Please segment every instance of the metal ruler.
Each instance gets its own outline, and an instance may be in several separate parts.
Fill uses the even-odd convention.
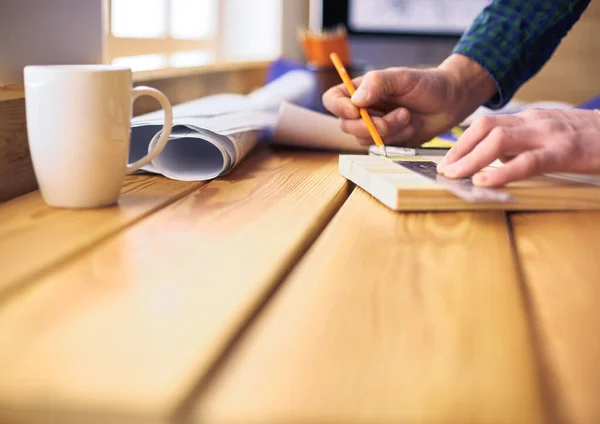
[[[455,179],[448,178],[442,175],[437,173],[437,163],[430,161],[413,161],[395,160],[394,162],[409,170],[419,174],[432,180],[445,189],[451,192],[457,196],[469,202],[506,202],[512,200],[512,196],[506,193],[494,189],[477,187],[473,184],[471,178]]]

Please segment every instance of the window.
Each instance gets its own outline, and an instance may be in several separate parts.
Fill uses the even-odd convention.
[[[198,65],[215,59],[219,53],[219,24],[222,11],[220,0],[109,0],[108,21],[109,31],[106,44],[106,55],[109,62],[129,65],[134,69],[150,69],[168,66],[183,66]]]
[[[306,26],[308,13],[308,0],[107,0],[108,10],[108,31],[105,49],[105,61],[130,67],[134,70],[147,70],[168,67],[180,67],[197,66],[218,61],[226,62],[271,60],[282,55],[298,58],[300,50],[295,39],[297,26]]]

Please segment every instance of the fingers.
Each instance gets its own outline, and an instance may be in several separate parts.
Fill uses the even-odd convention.
[[[398,78],[394,74],[404,71],[394,70],[387,70],[385,71],[373,71],[369,72],[363,76],[353,79],[353,85],[358,88],[351,99],[348,91],[344,84],[339,84],[331,88],[324,93],[322,97],[323,104],[328,111],[341,118],[350,119],[359,119],[359,114],[358,107],[363,107],[367,108],[376,104],[395,92]]]
[[[392,97],[412,89],[415,83],[414,73],[409,70],[398,68],[392,68],[387,70],[369,72],[362,77],[356,78],[353,82],[358,88],[351,100],[345,86],[341,84],[330,89],[323,96],[323,103],[328,111],[341,118],[340,126],[343,131],[355,136],[362,143],[372,143],[371,136],[366,125],[361,117],[357,106],[366,108],[369,112],[380,136],[388,143],[400,144],[410,139],[416,132],[415,125],[411,125],[411,115],[407,109],[394,107],[397,103]]]
[[[397,133],[387,137],[381,137],[386,145],[402,145],[408,147],[414,145],[409,142],[414,136],[416,131],[415,125],[410,124]],[[370,135],[367,137],[357,137],[358,143],[364,145],[369,145],[374,144],[374,141]]]
[[[322,101],[324,106],[329,112],[341,118],[350,119],[357,119],[360,117],[358,108],[351,102],[349,93],[344,84],[338,84],[325,92],[322,97]],[[353,80],[353,82],[356,86],[361,84],[363,77],[358,77]]]
[[[381,137],[384,138],[395,134],[401,131],[410,123],[411,117],[409,111],[403,108],[399,108],[381,117],[376,116],[372,113],[370,114],[375,125]],[[354,119],[350,120],[346,119],[341,119],[340,126],[342,130],[359,138],[370,137],[370,134],[366,125],[362,119]]]
[[[351,99],[353,104],[359,107],[368,107],[382,101],[390,97],[395,97],[403,94],[409,91],[415,86],[416,82],[415,74],[411,70],[400,68],[392,68],[384,70],[372,71],[365,74],[362,80],[357,86],[357,90]]]
[[[475,174],[473,181],[476,185],[494,187],[542,173],[555,171],[565,167],[573,153],[573,149],[569,140],[572,133],[570,126],[555,120],[541,118],[531,120],[520,125],[517,121],[502,120],[509,126],[497,126],[488,131],[487,126],[476,129],[466,141],[471,143],[460,152],[468,150],[468,152],[453,162],[441,163],[438,167],[439,172],[451,178],[462,178]],[[495,169],[479,172],[497,159],[508,160],[504,166]]]
[[[455,162],[448,164],[442,166],[440,172],[451,178],[461,178],[472,175],[478,171],[484,168],[499,158],[504,157],[513,157],[527,150],[533,149],[537,147],[538,132],[533,127],[518,127],[497,127],[491,130],[483,140],[474,146],[472,150]]]
[[[522,153],[501,167],[479,173],[473,176],[473,183],[478,186],[485,187],[497,187],[535,175],[556,170],[557,166],[561,158],[556,156],[559,152],[554,150],[541,148],[534,150],[529,150]]]
[[[475,146],[488,136],[493,129],[499,127],[514,127],[522,124],[524,118],[514,115],[505,115],[503,116],[484,116],[477,119],[463,134],[456,143],[447,153],[444,159],[440,164],[438,171],[443,172],[446,165],[455,162],[473,150]]]
[[[390,91],[389,84],[389,76],[385,75],[385,71],[372,71],[365,74],[363,79],[357,87],[357,89],[351,99],[353,104],[359,107],[367,107],[372,105],[382,98],[384,95]]]
[[[423,142],[413,143],[416,134],[421,126],[421,121],[419,115],[411,115],[406,109],[400,108],[382,117],[372,116],[373,121],[379,134],[382,138],[385,144],[393,145],[414,146],[422,144]],[[342,130],[356,137],[358,142],[363,145],[369,145],[374,143],[371,135],[365,123],[361,118],[357,120],[341,120],[340,125]]]

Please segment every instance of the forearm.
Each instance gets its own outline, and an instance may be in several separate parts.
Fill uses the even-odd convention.
[[[562,39],[585,10],[591,0],[494,0],[478,16],[453,49],[453,53],[464,55],[483,66],[496,84],[497,89],[494,95],[486,101],[486,107],[499,108],[506,104],[521,85],[537,73],[552,55]]]

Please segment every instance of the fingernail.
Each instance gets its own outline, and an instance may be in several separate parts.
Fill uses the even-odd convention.
[[[484,173],[479,173],[475,175],[474,175],[472,179],[473,180],[473,184],[477,186],[485,186],[490,183],[488,182],[490,181],[489,176]]]
[[[459,166],[457,166],[457,163],[453,163],[451,164],[446,166],[443,171],[444,175],[450,177],[450,178],[454,178],[454,176],[458,174]]]
[[[405,109],[400,109],[397,113],[396,119],[401,123],[408,122],[410,117],[408,111]]]
[[[437,172],[439,173],[443,173],[444,170],[447,165],[447,161],[446,157],[443,157],[437,166]]]
[[[381,120],[378,119],[374,121],[375,126],[378,132],[381,136],[387,135],[387,128],[385,123]]]
[[[368,94],[367,90],[362,87],[359,87],[352,97],[351,99],[353,103],[364,103],[368,101]]]

